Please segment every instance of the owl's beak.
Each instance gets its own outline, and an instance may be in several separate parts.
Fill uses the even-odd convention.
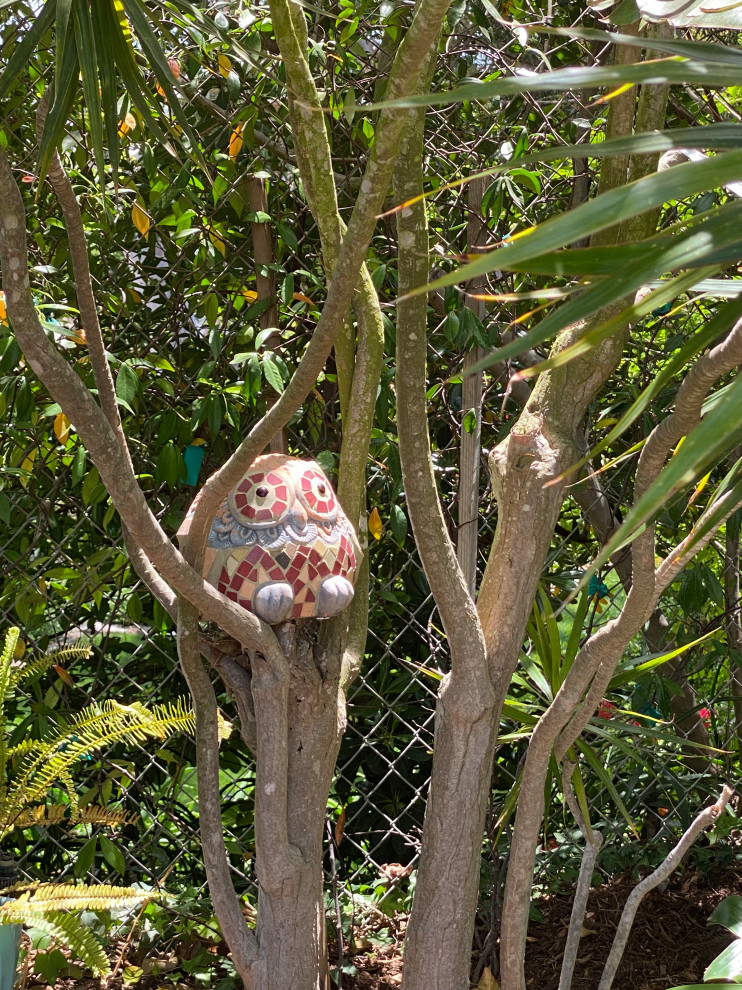
[[[308,520],[308,516],[304,507],[298,502],[296,502],[290,511],[291,523],[293,528],[298,532],[302,532],[306,527]]]

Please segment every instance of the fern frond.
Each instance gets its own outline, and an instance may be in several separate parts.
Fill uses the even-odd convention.
[[[0,805],[0,839],[16,828],[29,828],[35,826],[47,827],[60,824],[105,825],[112,827],[135,824],[139,819],[138,813],[109,809],[101,806],[91,805],[78,809],[76,814],[67,804],[38,805],[20,809],[7,805]]]
[[[69,647],[62,650],[47,654],[39,655],[25,662],[19,667],[11,669],[8,685],[8,694],[12,693],[19,683],[42,674],[55,664],[64,665],[73,659],[84,658],[90,655],[90,648],[79,649],[75,647]]]
[[[136,824],[140,816],[135,812],[128,812],[121,810],[114,810],[99,806],[90,805],[79,809],[76,820],[76,824],[98,824],[112,826],[131,825]]]
[[[7,742],[5,705],[8,692],[11,667],[21,630],[17,627],[11,627],[6,634],[4,646],[0,658],[0,799],[4,798],[6,794],[7,766],[8,761],[7,752]]]
[[[192,730],[195,723],[194,714],[182,698],[175,702],[147,708],[138,702],[125,706],[111,700],[85,708],[72,719],[64,724],[62,730],[46,740],[23,760],[9,791],[8,799],[20,804],[39,801],[75,762],[102,747],[123,740],[141,743],[153,737],[163,740],[177,730]]]
[[[42,748],[44,744],[40,740],[32,739],[27,739],[7,749],[7,757],[9,761],[26,755]]]
[[[45,912],[90,910],[99,911],[120,908],[134,907],[146,901],[157,899],[161,896],[158,891],[147,891],[133,887],[127,887],[99,884],[35,884],[31,889],[21,891],[14,903],[18,905],[27,905],[36,910],[40,909]]]
[[[92,931],[75,914],[67,914],[60,910],[48,911],[29,902],[20,899],[0,905],[0,923],[8,924],[12,923],[29,924],[36,928],[53,936],[78,958],[96,975],[106,975],[110,973],[110,967],[107,957]]]
[[[38,805],[21,809],[4,807],[0,811],[0,828],[7,832],[15,828],[27,828],[35,825],[48,826],[58,824],[67,819],[68,806],[63,804],[55,804],[50,806]]]

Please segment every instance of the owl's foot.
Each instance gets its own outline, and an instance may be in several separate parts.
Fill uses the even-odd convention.
[[[292,586],[285,582],[273,582],[262,585],[256,592],[252,604],[253,612],[266,622],[272,625],[278,624],[289,617],[294,603],[294,596]]]
[[[354,590],[352,585],[348,579],[339,575],[335,575],[324,579],[320,589],[317,616],[323,618],[335,616],[344,610],[353,598]]]

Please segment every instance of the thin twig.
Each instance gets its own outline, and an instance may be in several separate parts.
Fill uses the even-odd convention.
[[[332,832],[331,824],[329,818],[326,820],[326,826],[328,837],[328,845],[332,874],[332,888],[335,910],[338,945],[337,990],[342,990],[342,977],[344,961],[344,944],[342,926],[342,917],[339,899],[339,894],[337,880],[337,870],[334,849],[334,838]]]
[[[624,952],[637,910],[641,902],[648,892],[655,888],[675,870],[686,853],[701,833],[716,822],[734,793],[731,787],[725,785],[717,802],[704,810],[698,815],[659,867],[637,885],[628,897],[621,916],[608,959],[605,966],[598,990],[610,990],[619,964]]]
[[[585,845],[570,920],[560,976],[559,990],[570,990],[589,895],[591,878],[597,856],[603,841],[602,834],[588,827],[574,793],[571,780],[575,765],[573,761],[566,761],[562,769],[562,785],[565,798],[585,840]]]

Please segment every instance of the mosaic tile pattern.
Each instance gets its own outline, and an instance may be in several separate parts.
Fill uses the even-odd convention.
[[[226,596],[272,624],[294,618],[327,618],[340,612],[350,603],[360,550],[353,528],[341,508],[326,476],[316,463],[278,454],[259,456],[221,506],[212,524],[204,563],[204,577]],[[189,522],[187,518],[178,535],[186,534]]]

